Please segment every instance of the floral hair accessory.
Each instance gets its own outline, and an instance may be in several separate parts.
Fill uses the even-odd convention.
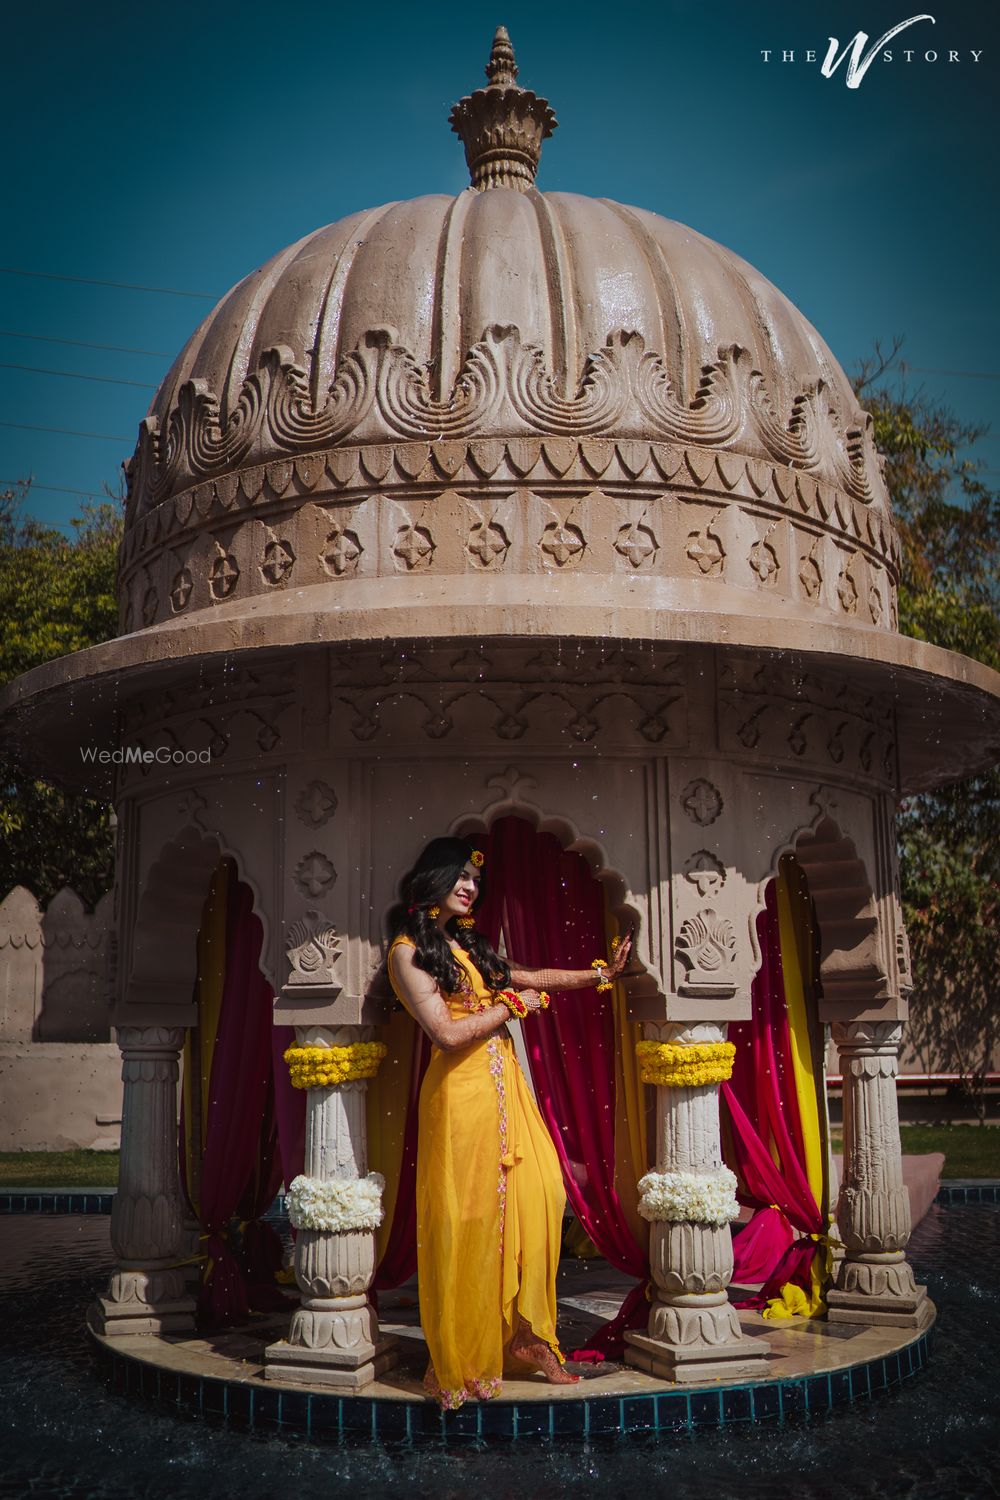
[[[477,868],[481,868],[484,863],[484,855],[480,850],[474,849],[470,855],[470,862]]]

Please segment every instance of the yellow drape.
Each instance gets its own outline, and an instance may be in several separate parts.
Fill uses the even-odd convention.
[[[200,1167],[204,1149],[212,1064],[225,978],[226,928],[231,863],[223,859],[213,873],[197,937],[196,1025],[187,1031],[183,1057],[182,1107],[185,1130],[185,1151],[188,1188],[196,1213],[200,1206]]]
[[[804,1149],[806,1177],[816,1202],[825,1216],[828,1202],[827,1153],[825,1138],[825,1114],[819,1090],[825,1087],[821,1029],[816,1016],[813,912],[803,872],[790,854],[781,859],[776,885],[781,963],[791,1045],[791,1061]],[[826,1308],[822,1291],[830,1269],[830,1249],[825,1242],[819,1244],[810,1268],[810,1292],[788,1283],[764,1311],[765,1319],[824,1315]]]

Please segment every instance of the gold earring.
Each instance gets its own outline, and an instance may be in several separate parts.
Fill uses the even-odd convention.
[[[433,905],[428,910],[428,916],[431,920],[435,920],[440,914],[440,907],[437,905]]]

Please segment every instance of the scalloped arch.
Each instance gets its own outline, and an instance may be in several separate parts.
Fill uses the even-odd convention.
[[[222,859],[233,860],[239,878],[253,894],[253,910],[262,924],[263,936],[259,964],[272,986],[274,978],[265,971],[270,939],[269,924],[260,894],[241,854],[215,832],[207,833],[190,823],[176,838],[164,844],[149,869],[137,906],[129,975],[123,995],[127,1007],[167,1005],[173,1008],[189,1006],[197,974],[196,938],[214,870]]]
[[[755,904],[748,918],[756,972],[761,960],[756,928],[758,915],[764,910],[766,886],[778,875],[781,860],[790,855],[801,870],[815,907],[820,943],[820,984],[824,1006],[837,1005],[839,1014],[846,1005],[861,1011],[883,1005],[890,997],[890,981],[879,940],[880,918],[872,882],[853,838],[827,808],[819,807],[811,823],[797,826],[784,841],[776,843],[767,875],[756,885]]]
[[[639,924],[641,913],[625,901],[628,885],[623,873],[611,864],[604,848],[598,839],[580,832],[571,819],[560,813],[549,813],[526,798],[523,792],[512,790],[511,794],[489,804],[479,813],[467,812],[458,816],[449,827],[450,835],[469,836],[481,831],[486,833],[501,817],[512,816],[523,818],[538,832],[552,834],[566,851],[582,854],[593,875],[605,888],[609,909],[621,928]]]

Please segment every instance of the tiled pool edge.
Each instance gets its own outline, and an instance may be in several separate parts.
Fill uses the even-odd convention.
[[[32,1189],[0,1189],[0,1215],[35,1213],[58,1214],[110,1214],[116,1189],[102,1189],[51,1191]],[[976,1203],[993,1204],[1000,1202],[1000,1179],[946,1181],[941,1184],[934,1201],[945,1206],[957,1206]],[[282,1193],[268,1214],[282,1216],[285,1211],[285,1197]]]
[[[401,1443],[531,1439],[535,1441],[676,1435],[738,1423],[779,1423],[822,1415],[838,1407],[878,1397],[920,1374],[928,1365],[933,1327],[896,1351],[844,1369],[782,1380],[693,1389],[551,1401],[474,1403],[446,1414],[429,1401],[337,1395],[178,1372],[144,1362],[90,1333],[101,1373],[114,1393],[142,1398],[183,1415],[208,1419],[260,1435],[292,1434],[319,1442],[379,1441]]]

